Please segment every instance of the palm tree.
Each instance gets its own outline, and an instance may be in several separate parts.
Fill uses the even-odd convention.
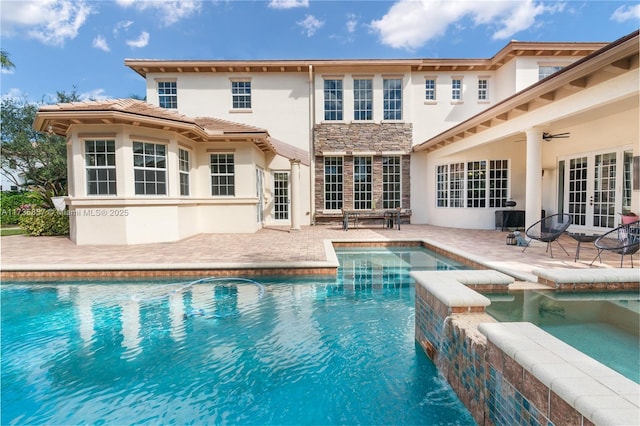
[[[5,69],[12,69],[16,66],[10,61],[8,53],[4,50],[0,50],[0,68]]]

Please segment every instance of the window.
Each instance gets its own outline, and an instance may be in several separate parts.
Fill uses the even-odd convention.
[[[87,195],[116,195],[116,178],[115,155],[115,140],[87,140],[85,143],[85,155],[87,179]]]
[[[402,120],[402,79],[383,79],[383,120]]]
[[[372,80],[368,79],[354,79],[354,120],[372,120],[372,105],[373,99],[372,84]]]
[[[325,186],[324,191],[325,205],[325,209],[330,210],[338,210],[343,208],[343,157],[325,157],[324,162],[324,172]]]
[[[508,193],[509,173],[508,160],[483,160],[464,163],[457,163],[446,165],[440,165],[436,167],[436,207],[462,207],[475,208],[494,207],[502,207],[508,199]]]
[[[342,80],[336,79],[326,79],[324,82],[324,120],[331,121],[343,120],[343,84]]]
[[[541,80],[562,69],[563,69],[563,66],[546,66],[540,65],[539,68],[539,80]]]
[[[134,183],[136,195],[166,195],[166,146],[161,144],[137,142],[133,142],[134,164]]]
[[[401,156],[391,156],[389,157],[382,157],[382,209],[392,209],[397,207],[401,207],[402,203],[401,196]]]
[[[479,79],[478,82],[478,100],[484,101],[489,100],[488,93],[488,80],[486,79]]]
[[[177,109],[177,83],[174,81],[158,81],[158,88],[159,106],[163,108],[172,109]]]
[[[425,100],[430,101],[435,101],[436,99],[436,80],[434,79],[429,78],[425,80]]]
[[[467,162],[467,207],[486,207],[486,161]]]
[[[354,173],[353,177],[354,181],[353,185],[354,209],[372,209],[372,157],[354,157]]]
[[[449,200],[449,207],[464,207],[464,163],[456,163],[450,165]]]
[[[190,174],[190,162],[189,153],[187,150],[179,149],[179,160],[180,194],[182,196],[186,196],[190,195],[190,186],[189,182]]]
[[[462,100],[462,86],[461,79],[453,79],[452,82],[452,100]]]
[[[436,203],[437,207],[448,207],[448,184],[449,180],[448,176],[449,166],[447,165],[439,165],[436,169]]]
[[[489,207],[503,207],[508,199],[509,190],[508,185],[508,160],[491,160],[489,163],[489,180],[488,184],[489,190]]]
[[[234,154],[228,153],[217,153],[210,156],[211,180],[211,192],[212,196],[235,196],[235,177]]]
[[[232,109],[251,109],[251,81],[232,81]]]

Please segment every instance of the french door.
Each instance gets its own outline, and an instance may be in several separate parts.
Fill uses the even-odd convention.
[[[274,172],[273,177],[274,181],[273,186],[274,195],[273,212],[273,218],[277,221],[289,221],[290,192],[289,181],[289,172]]]
[[[624,160],[622,152],[600,152],[584,154],[559,160],[559,205],[572,216],[573,226],[577,228],[608,229],[617,226],[620,219],[618,213],[622,211],[623,166]]]

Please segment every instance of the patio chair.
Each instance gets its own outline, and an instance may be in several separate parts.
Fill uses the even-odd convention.
[[[604,251],[609,251],[621,255],[620,267],[622,268],[625,254],[631,256],[631,266],[633,269],[633,254],[637,252],[640,248],[640,220],[632,223],[624,224],[604,234],[595,240],[594,244],[598,250],[598,254],[591,263],[592,264],[599,255]]]
[[[551,253],[550,254],[553,259],[553,255],[551,243],[556,242],[569,257],[568,253],[557,239],[564,233],[571,224],[571,216],[567,213],[546,216],[526,229],[525,235],[530,238],[523,250],[523,253],[529,246],[531,241],[536,240],[547,243],[547,247],[546,251]]]

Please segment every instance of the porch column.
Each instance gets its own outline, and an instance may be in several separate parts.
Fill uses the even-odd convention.
[[[291,168],[290,172],[291,180],[291,194],[290,198],[291,202],[291,220],[290,218],[291,225],[290,232],[300,231],[300,225],[299,221],[300,213],[300,198],[299,193],[300,189],[300,160],[293,159],[290,160]]]
[[[526,176],[525,219],[525,229],[537,221],[541,219],[542,175],[541,177],[542,169],[542,130],[538,128],[526,129]]]

